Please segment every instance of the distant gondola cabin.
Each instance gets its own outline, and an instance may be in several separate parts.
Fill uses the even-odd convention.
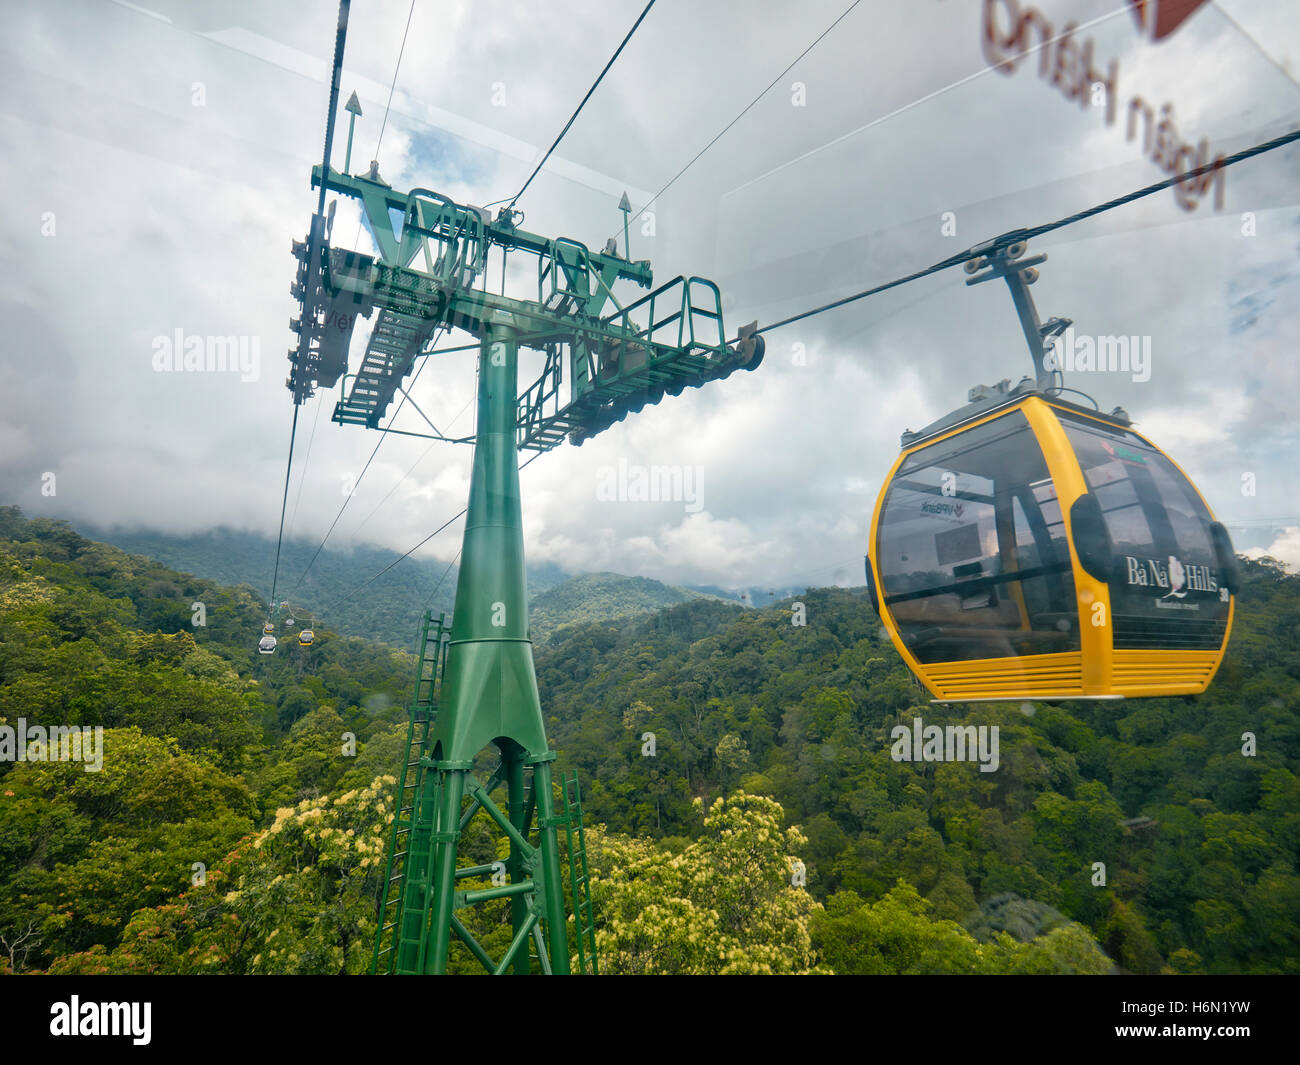
[[[1162,451],[1120,419],[1035,393],[909,441],[891,472],[874,511],[868,554],[868,587],[898,652],[936,698],[956,701],[1037,698],[1108,698],[1189,694],[1204,691],[1218,668],[1230,632],[1237,575],[1231,542],[1194,485]]]

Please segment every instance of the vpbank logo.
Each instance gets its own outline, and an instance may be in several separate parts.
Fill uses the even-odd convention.
[[[1157,42],[1172,34],[1187,18],[1206,2],[1206,0],[1130,0],[1130,5],[1140,30]]]
[[[1113,445],[1104,439],[1100,441],[1103,449],[1114,459],[1125,462],[1146,465],[1146,457],[1122,446]]]
[[[956,517],[960,517],[964,511],[964,504],[960,502],[954,503],[927,502],[921,505],[920,510],[924,513],[938,514]]]

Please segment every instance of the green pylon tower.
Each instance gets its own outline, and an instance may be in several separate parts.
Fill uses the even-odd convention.
[[[597,971],[577,780],[564,779],[557,803],[529,636],[518,466],[518,450],[548,451],[567,439],[579,444],[644,406],[762,362],[763,341],[749,325],[730,343],[725,338],[720,295],[712,281],[679,277],[624,305],[613,294],[619,281],[652,289],[651,264],[620,256],[612,238],[599,254],[572,239],[541,237],[518,228],[519,215],[506,207],[496,216],[421,188],[400,194],[380,177],[376,162],[363,174],[339,173],[329,163],[348,4],[342,0],[323,165],[312,172],[321,194],[305,242],[293,242],[299,273],[290,291],[302,302],[287,384],[296,404],[343,379],[333,421],[476,446],[451,632],[426,615],[405,760],[400,777],[374,955],[377,973],[446,973],[453,939],[492,973],[571,973],[570,910],[574,918],[572,950],[581,972]],[[437,430],[402,386],[418,358],[460,349],[433,349],[438,336],[456,327],[474,336],[479,362],[476,434],[471,438],[449,438]],[[525,300],[478,288],[493,249],[537,258],[537,299]],[[359,200],[378,256],[330,247],[333,208],[324,210],[329,190]],[[457,914],[469,906],[508,898],[513,938],[501,958],[492,958]],[[510,843],[505,863],[459,865],[459,847],[467,824],[484,813]],[[414,432],[382,424],[397,391],[434,432]],[[357,319],[378,313],[361,365],[348,373],[348,347]],[[517,352],[523,344],[546,355],[541,376],[521,392]],[[498,763],[485,783],[475,776],[475,759],[495,747]],[[559,835],[565,831],[570,902],[566,904]],[[504,786],[505,809],[492,795]]]
[[[467,518],[440,712],[429,744],[439,774],[434,788],[441,798],[436,830],[449,832],[459,819],[467,775],[478,752],[490,743],[497,746],[508,793],[509,824],[522,833],[511,834],[511,878],[527,872],[531,899],[515,894],[513,951],[522,949],[523,940],[544,918],[553,972],[568,973],[569,959],[551,781],[551,761],[541,711],[527,622],[528,612],[516,441],[517,343],[511,330],[496,328],[485,331],[479,358],[478,425]],[[443,972],[454,899],[455,842],[438,836],[432,904],[433,943],[425,971]],[[531,769],[539,838],[535,848],[528,844],[517,813],[525,809],[524,770]],[[471,798],[491,810],[488,794],[474,785]]]
[[[407,874],[407,909],[418,913],[427,898],[428,929],[419,949],[398,953],[396,972],[445,973],[453,934],[487,965],[486,955],[456,916],[458,906],[510,896],[513,937],[507,953],[491,970],[528,972],[529,938],[534,939],[542,968],[560,974],[569,973],[569,952],[557,830],[568,818],[557,818],[553,809],[551,760],[542,718],[529,635],[516,438],[517,344],[509,329],[487,329],[479,358],[478,425],[460,572],[439,708],[426,744],[427,766],[415,832],[429,831],[430,861],[428,879]],[[509,884],[457,894],[457,853],[466,796],[494,819],[510,839]],[[486,746],[495,745],[501,757],[495,779],[506,785],[506,812],[501,811],[472,773],[475,756]],[[529,841],[531,816],[536,814],[537,842]],[[531,774],[531,797],[524,786]]]
[[[517,345],[509,329],[487,328],[480,348],[476,446],[452,628],[426,618],[404,770],[412,775],[399,782],[379,934],[376,939],[375,970],[400,974],[445,973],[453,939],[459,940],[490,972],[530,973],[534,958],[542,972],[568,974],[570,957],[558,829],[566,829],[578,959],[582,971],[595,972],[596,962],[576,781],[567,781],[558,813],[553,798],[550,752],[545,735],[529,637],[516,435]],[[488,865],[457,867],[458,841],[471,818],[483,810],[510,840],[510,855],[499,871]],[[503,958],[493,960],[456,914],[460,908],[509,897],[513,938]],[[484,785],[473,775],[475,756],[491,745],[499,754],[498,768]],[[458,891],[458,883],[495,873],[509,877],[508,884]],[[491,794],[502,784],[506,790],[504,811]]]

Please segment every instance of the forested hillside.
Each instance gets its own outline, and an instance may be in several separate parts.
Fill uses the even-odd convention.
[[[719,597],[641,577],[628,577],[611,573],[595,573],[574,577],[534,596],[530,604],[530,629],[535,643],[547,643],[561,626],[600,621],[611,621],[654,612],[664,607],[701,599],[715,599]]]
[[[417,620],[425,609],[452,614],[458,571],[454,564],[399,555],[395,552],[365,544],[345,549],[292,539],[284,541],[280,591],[291,607],[305,618],[319,620],[336,631],[377,640],[399,649],[411,650],[418,630]],[[648,612],[696,598],[728,597],[726,592],[675,587],[648,578],[606,573],[571,576],[555,563],[543,562],[526,566],[533,638],[542,643],[560,626],[577,621],[609,620]],[[196,574],[222,585],[252,587],[254,595],[269,586],[276,542],[259,534],[223,529],[188,536],[146,531],[83,529],[86,537],[111,544],[131,554],[144,555],[178,571]],[[363,595],[350,594],[374,576]],[[771,602],[766,594],[757,601]]]
[[[740,789],[774,797],[809,840],[803,852],[810,892],[827,903],[826,920],[854,921],[844,909],[882,896],[901,879],[920,893],[936,917],[988,927],[981,905],[1010,893],[1053,908],[1086,926],[1120,967],[1141,972],[1300,972],[1300,780],[1300,579],[1267,560],[1243,563],[1245,579],[1229,651],[1216,681],[1204,696],[1113,703],[932,705],[910,678],[861,591],[817,590],[805,594],[806,626],[790,610],[744,611],[712,603],[688,603],[626,625],[593,625],[562,636],[538,663],[553,742],[584,777],[590,815],[630,832],[673,840],[694,832],[693,796]],[[929,723],[997,724],[1000,729],[1001,765],[986,775],[971,763],[897,763],[890,758],[890,730],[919,716]],[[853,959],[835,955],[837,971],[856,971]],[[1105,863],[1105,885],[1097,886],[1095,863]],[[645,756],[647,734],[654,734],[654,757]]]
[[[932,706],[912,684],[861,593],[826,589],[806,593],[804,626],[788,602],[760,611],[712,600],[686,602],[642,618],[564,627],[536,656],[544,710],[560,770],[576,768],[582,779],[603,972],[1300,972],[1300,789],[1296,776],[1300,747],[1300,580],[1268,562],[1248,563],[1228,660],[1205,697],[1104,704],[983,706],[970,711]],[[65,526],[0,507],[0,726],[104,726],[101,770],[72,761],[0,761],[0,972],[364,972],[369,963],[394,779],[401,756],[414,656],[321,627],[310,650],[287,640],[273,657],[255,654],[264,609],[250,589],[228,589],[82,538]],[[889,758],[890,727],[916,717],[1000,725],[1002,758],[995,773],[969,763],[898,763]],[[503,911],[485,910],[473,932],[498,952],[511,932]],[[492,861],[492,838],[470,838],[464,860]],[[462,953],[452,967],[469,973],[477,966]],[[1243,734],[1253,734],[1257,752],[1243,756]]]
[[[417,620],[425,610],[452,612],[458,571],[455,564],[411,557],[400,560],[397,552],[365,544],[343,549],[313,541],[288,539],[283,543],[280,596],[306,617],[317,617],[336,631],[377,640],[402,649],[411,649],[418,629]],[[276,540],[257,534],[221,528],[202,534],[184,536],[147,531],[86,529],[87,536],[113,545],[129,553],[148,556],[178,571],[197,574],[225,586],[248,585],[262,594],[271,584]],[[563,570],[553,564],[543,563],[528,568],[529,594],[544,592],[567,578]],[[373,577],[363,596],[350,594]]]
[[[264,611],[248,589],[229,590],[78,536],[60,522],[24,521],[15,508],[0,508],[0,722],[10,727],[103,726],[103,769],[88,773],[78,762],[0,762],[0,960],[18,970],[117,939],[134,910],[171,900],[191,884],[196,861],[206,868],[285,803],[320,794],[350,772],[366,784],[400,757],[396,747],[369,738],[389,736],[414,669],[414,657],[322,628],[310,652],[288,639],[273,657],[255,651]],[[359,755],[345,760],[337,757],[344,732],[355,734]]]

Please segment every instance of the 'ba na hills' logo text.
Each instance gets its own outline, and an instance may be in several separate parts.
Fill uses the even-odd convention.
[[[1183,599],[1191,591],[1214,593],[1220,591],[1213,567],[1207,565],[1191,564],[1185,565],[1175,556],[1168,556],[1167,562],[1149,558],[1143,559],[1126,554],[1126,573],[1128,586],[1149,587],[1166,590],[1161,599]]]

